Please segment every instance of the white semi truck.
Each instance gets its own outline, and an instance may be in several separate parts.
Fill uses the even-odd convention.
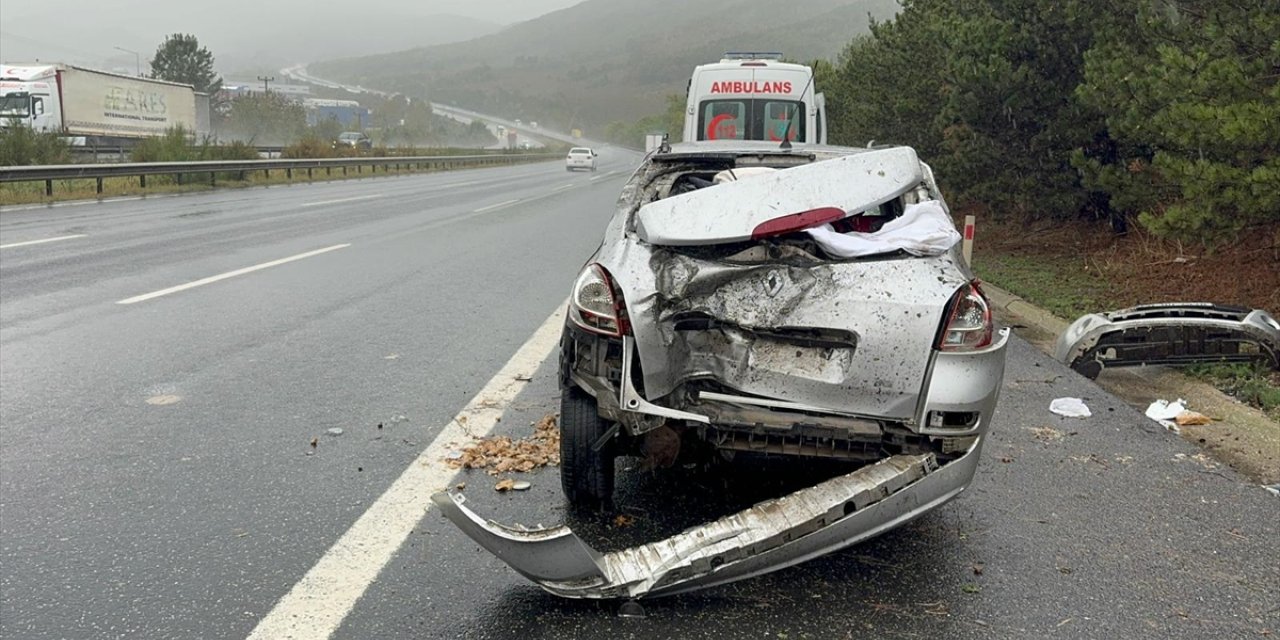
[[[822,144],[826,142],[826,129],[824,95],[815,91],[813,70],[808,66],[782,62],[780,53],[726,53],[721,61],[695,67],[689,83],[683,140],[687,142],[706,140],[758,140],[782,142],[784,138],[795,143]]]
[[[197,134],[209,132],[208,96],[194,92],[193,86],[152,79],[115,74],[64,64],[0,64],[0,126],[26,126],[38,131],[53,132],[74,138],[107,139],[138,138],[164,134],[170,128],[179,125]],[[198,109],[197,100],[204,100],[203,109]]]

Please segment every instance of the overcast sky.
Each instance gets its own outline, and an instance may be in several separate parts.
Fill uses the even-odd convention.
[[[171,32],[192,33],[215,54],[222,73],[280,64],[387,51],[433,43],[445,33],[470,35],[483,27],[480,21],[506,26],[576,4],[583,0],[356,0],[344,3],[327,0],[0,0],[0,62],[61,61],[90,65],[134,66],[135,55],[115,50],[115,46],[140,52],[144,70],[157,45]],[[460,24],[431,19],[442,14],[472,19]]]

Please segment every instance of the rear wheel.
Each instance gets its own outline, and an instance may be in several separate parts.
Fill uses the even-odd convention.
[[[610,507],[614,486],[614,479],[616,448],[612,438],[597,451],[592,448],[608,430],[609,424],[599,416],[595,399],[578,388],[568,387],[561,395],[561,478],[563,491],[570,506],[575,509],[592,510],[604,509]]]

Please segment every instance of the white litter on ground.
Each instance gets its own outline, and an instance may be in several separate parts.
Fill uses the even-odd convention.
[[[1145,412],[1146,416],[1158,422],[1168,430],[1176,433],[1180,433],[1180,429],[1175,421],[1178,415],[1187,411],[1185,400],[1179,399],[1172,402],[1165,400],[1157,400],[1151,403]]]
[[[1073,418],[1086,418],[1091,417],[1092,413],[1082,399],[1069,397],[1054,399],[1050,405],[1050,411],[1055,414],[1066,417]]]

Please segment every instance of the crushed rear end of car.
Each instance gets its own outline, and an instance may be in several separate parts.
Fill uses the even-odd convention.
[[[758,575],[840,549],[892,529],[952,499],[971,483],[1002,383],[1008,330],[996,330],[985,298],[959,253],[958,236],[929,170],[910,149],[844,150],[824,155],[700,152],[705,146],[656,156],[630,182],[601,247],[575,284],[561,351],[561,382],[567,396],[588,400],[600,419],[597,431],[586,434],[584,457],[639,453],[656,434],[675,434],[675,442],[692,440],[724,456],[820,458],[848,463],[849,472],[646,545],[600,554],[566,528],[514,529],[483,519],[467,508],[461,495],[441,494],[435,498],[443,513],[477,542],[550,592],[575,598],[630,598],[671,594]],[[612,476],[611,460],[600,472]]]

